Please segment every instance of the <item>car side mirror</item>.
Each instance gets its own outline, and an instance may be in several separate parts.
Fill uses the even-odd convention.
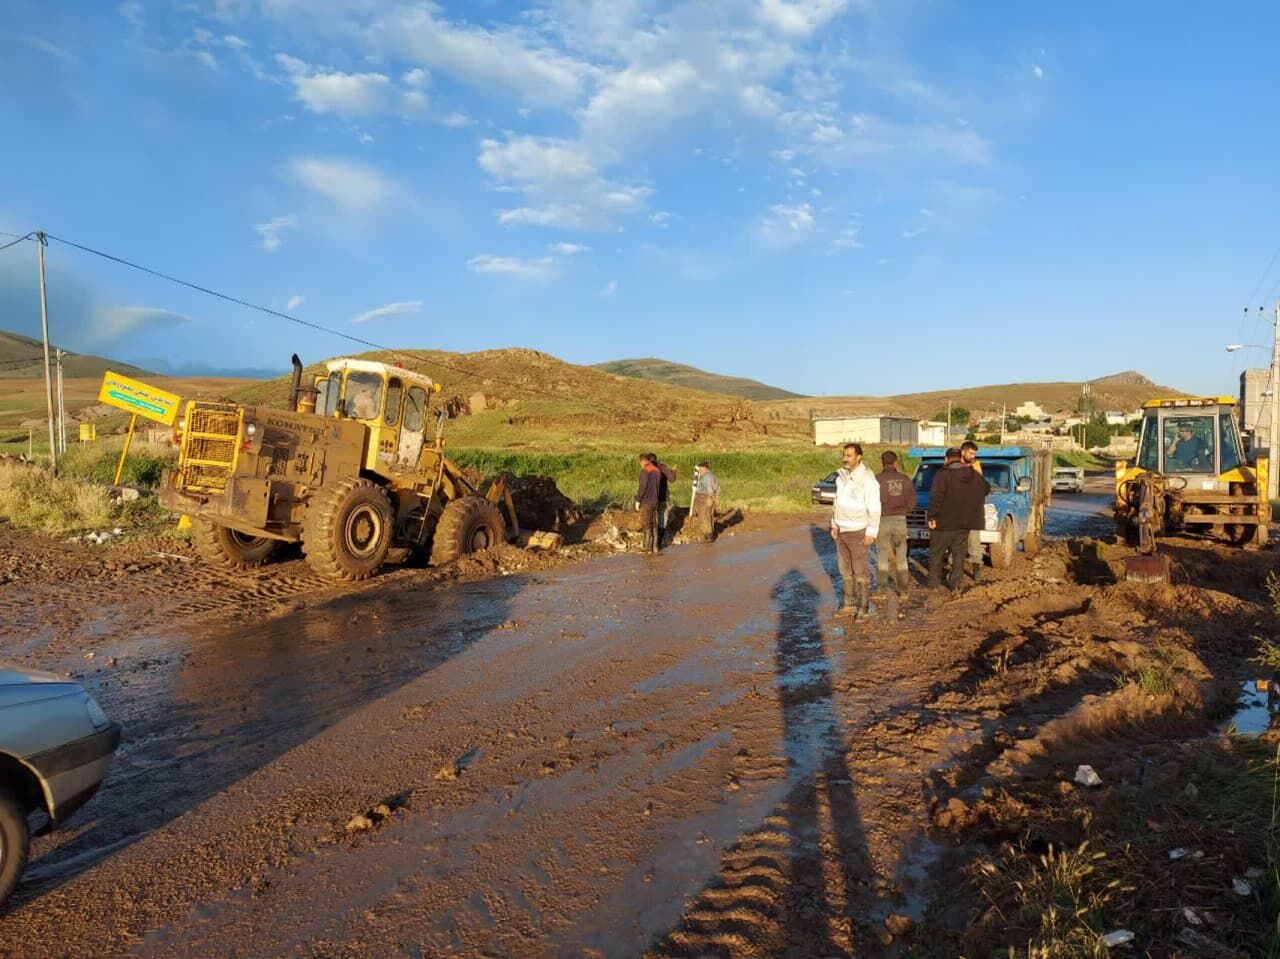
[[[1032,482],[1030,477],[1025,476],[1018,478],[1016,485],[1016,492],[1029,492],[1032,487]]]

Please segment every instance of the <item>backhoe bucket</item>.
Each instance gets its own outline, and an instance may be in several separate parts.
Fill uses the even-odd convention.
[[[1168,556],[1163,554],[1152,554],[1146,555],[1140,554],[1125,558],[1125,578],[1128,582],[1151,583],[1169,583],[1171,564]]]

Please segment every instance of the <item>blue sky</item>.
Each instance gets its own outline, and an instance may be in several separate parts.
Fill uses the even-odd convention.
[[[1275,4],[1056,4],[825,0],[552,0],[524,7],[485,0],[457,4],[380,0],[168,0],[115,2],[8,0],[0,43],[0,231],[41,229],[382,344],[459,351],[526,345],[580,363],[657,355],[814,394],[893,393],[995,382],[1088,378],[1131,367],[1180,389],[1233,393],[1243,364],[1266,365],[1264,353],[1226,355],[1227,342],[1268,342],[1272,327],[1240,312],[1280,297],[1280,262],[1263,274],[1280,241],[1280,101],[1267,43],[1280,27]],[[184,366],[285,368],[293,350],[310,360],[358,349],[338,339],[234,307],[53,244],[48,251],[53,337],[74,349]],[[0,251],[0,328],[38,331],[34,246]]]

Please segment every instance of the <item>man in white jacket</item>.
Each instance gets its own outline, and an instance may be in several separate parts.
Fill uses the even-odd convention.
[[[836,546],[845,601],[839,615],[858,618],[868,615],[870,586],[869,549],[876,539],[880,523],[881,509],[878,483],[873,471],[862,463],[862,446],[858,443],[847,443],[843,451],[843,467],[837,472],[835,497],[831,525],[831,534]]]

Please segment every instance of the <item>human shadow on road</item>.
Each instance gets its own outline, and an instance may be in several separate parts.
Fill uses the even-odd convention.
[[[842,583],[835,543],[831,536],[829,528],[812,525],[810,529],[810,535],[815,553],[818,557],[824,571],[830,580],[832,589],[838,606],[843,600]]]
[[[803,574],[791,568],[777,581],[771,593],[776,618],[775,671],[783,723],[783,749],[793,786],[758,831],[746,834],[722,854],[722,871],[691,902],[681,922],[665,934],[647,956],[728,956],[736,953],[725,943],[745,936],[758,956],[822,956],[847,954],[851,944],[855,904],[861,902],[871,874],[866,839],[841,732],[842,724],[834,699],[833,673],[818,612],[819,593]],[[839,876],[830,876],[823,870],[833,854]],[[840,916],[833,934],[831,916]],[[785,846],[776,838],[783,833]]]
[[[419,586],[355,592],[264,620],[228,601],[228,619],[240,616],[242,623],[192,634],[182,667],[175,674],[151,679],[148,672],[134,672],[95,692],[125,728],[119,757],[97,798],[80,814],[81,831],[34,861],[9,908],[33,902],[148,833],[162,827],[365,706],[438,667],[509,622],[512,603],[527,581],[521,575],[444,586]]]

